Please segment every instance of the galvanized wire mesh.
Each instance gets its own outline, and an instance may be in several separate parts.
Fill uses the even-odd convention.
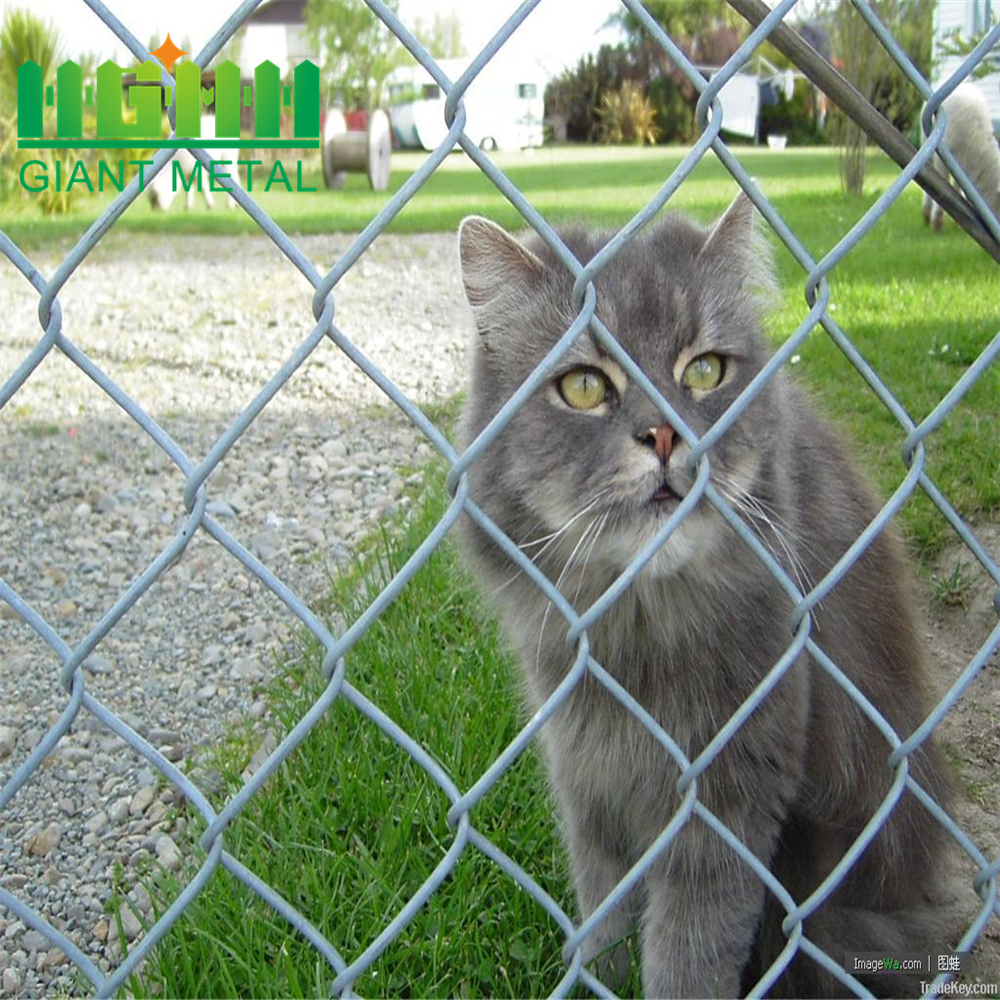
[[[834,587],[908,498],[921,489],[934,503],[999,589],[1000,568],[926,472],[925,441],[1000,353],[1000,332],[925,419],[915,423],[831,314],[827,274],[853,249],[938,150],[976,206],[988,237],[1000,242],[1000,225],[970,188],[958,164],[940,146],[945,121],[937,112],[941,102],[1000,40],[1000,26],[994,28],[951,78],[934,91],[864,0],[854,5],[927,103],[924,142],[894,182],[828,254],[817,262],[776,211],[720,136],[724,118],[716,95],[787,15],[795,0],[784,0],[765,16],[710,84],[636,0],[622,1],[698,91],[699,138],[649,203],[590,262],[575,259],[546,220],[465,133],[464,94],[502,44],[516,45],[516,32],[536,3],[522,3],[457,81],[450,81],[406,26],[379,0],[366,2],[446,92],[447,136],[374,218],[330,271],[322,275],[246,191],[236,187],[231,194],[313,287],[313,329],[202,459],[192,458],[66,335],[58,292],[140,191],[133,181],[46,278],[7,236],[0,232],[0,249],[38,293],[40,334],[37,344],[0,388],[2,408],[56,348],[116,403],[185,476],[186,517],[174,537],[131,583],[80,643],[72,647],[9,582],[0,578],[0,597],[50,648],[66,693],[64,710],[0,792],[0,814],[45,762],[83,711],[121,738],[182,794],[207,824],[200,842],[207,856],[196,874],[110,976],[105,976],[85,953],[15,892],[0,887],[0,905],[63,951],[103,997],[116,993],[222,866],[279,913],[314,946],[333,971],[333,994],[349,996],[356,981],[397,937],[467,851],[482,851],[530,895],[564,932],[565,974],[553,993],[561,996],[578,984],[603,997],[610,992],[582,963],[582,944],[597,924],[640,879],[686,821],[696,815],[729,844],[784,906],[788,946],[753,992],[763,993],[801,948],[859,995],[869,994],[841,968],[842,957],[823,954],[804,934],[803,921],[830,896],[906,789],[918,797],[976,867],[973,887],[983,902],[958,947],[973,947],[989,921],[999,914],[1000,858],[990,859],[910,778],[907,760],[964,692],[1000,643],[999,623],[921,727],[903,741],[810,636],[810,610]],[[339,282],[457,144],[518,210],[575,277],[576,319],[537,369],[464,453],[336,326],[333,310]],[[452,501],[439,523],[367,610],[340,635],[333,634],[300,597],[207,512],[208,478],[268,403],[327,338],[395,403],[449,463]],[[281,601],[322,646],[325,691],[220,813],[190,779],[88,690],[82,665],[199,532],[215,540]],[[594,605],[581,614],[470,499],[466,471],[587,329],[690,445],[699,474],[689,494],[640,556]],[[350,650],[423,565],[463,513],[472,518],[534,582],[565,620],[577,659],[562,684],[474,785],[462,790],[424,748],[348,681]],[[724,416],[700,439],[691,431],[597,317],[593,279],[631,237],[661,210],[709,149],[715,153],[807,274],[804,293],[809,313]],[[357,955],[341,955],[317,926],[226,851],[226,828],[339,698],[351,704],[410,755],[449,799],[453,842],[430,877]],[[905,432],[905,479],[874,520],[823,580],[804,594],[709,482],[709,451],[808,336],[823,329]],[[590,654],[587,629],[606,611],[696,504],[711,503],[772,572],[795,603],[792,643],[750,697],[697,758],[689,761],[673,740]],[[682,805],[675,818],[604,903],[580,925],[474,823],[476,807],[587,673],[646,725],[681,770]],[[794,900],[749,850],[697,797],[697,779],[804,649],[835,678],[892,745],[893,787],[852,848],[808,900]],[[227,19],[196,61],[205,66],[253,10],[248,2]],[[85,1],[141,61],[147,50],[99,0]],[[171,153],[157,153],[151,173],[163,168]],[[993,604],[1000,615],[1000,588]]]

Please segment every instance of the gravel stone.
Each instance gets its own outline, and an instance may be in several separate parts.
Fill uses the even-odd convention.
[[[30,954],[37,953],[38,951],[47,949],[51,946],[49,940],[39,932],[33,929],[28,929],[22,936],[20,942],[20,946]]]
[[[122,797],[111,803],[108,807],[107,813],[110,820],[117,825],[125,821],[129,814],[129,809],[130,801],[128,797]]]
[[[46,856],[58,847],[62,836],[62,831],[58,823],[51,823],[36,834],[28,841],[27,850],[29,854],[37,856]]]
[[[144,236],[111,231],[59,292],[64,334],[155,420],[195,467],[313,328],[312,287],[265,237]],[[4,410],[0,450],[0,576],[71,644],[79,642],[188,523],[183,477],[173,460],[59,351],[45,357]],[[267,405],[205,481],[206,515],[264,562],[268,570],[314,611],[328,593],[330,577],[351,560],[354,546],[417,485],[406,478],[437,451],[335,345],[324,340]],[[302,624],[261,582],[198,527],[187,546],[100,642],[82,664],[87,692],[194,780],[213,800],[222,790],[220,774],[199,761],[231,724],[266,713],[257,689],[295,649]],[[108,973],[122,960],[116,918],[107,916],[116,866],[136,885],[151,858],[176,871],[183,865],[183,809],[162,776],[84,708],[51,754],[0,814],[1,885],[40,912]],[[454,235],[381,235],[337,285],[337,326],[412,400],[420,406],[451,397],[464,384],[470,324],[454,259]],[[67,706],[58,659],[6,602],[0,601],[4,654],[0,680],[0,788],[57,722]],[[60,950],[26,935],[23,923],[0,918],[0,993],[17,997],[78,996],[85,985]],[[4,329],[0,382],[39,342],[38,293],[4,260],[0,260],[0,312]],[[354,237],[340,234],[296,238],[301,251],[325,271],[345,253]],[[70,247],[69,242],[28,252],[43,275],[53,273]],[[273,747],[263,733],[247,772],[255,773]],[[138,937],[140,925],[127,905],[121,909],[126,939]]]
[[[155,790],[152,785],[148,785],[139,790],[132,799],[129,806],[129,812],[130,816],[138,816],[143,814],[151,805],[155,797]]]
[[[170,871],[178,871],[182,864],[182,860],[180,852],[177,845],[168,834],[164,834],[156,841],[155,850],[158,858],[163,865]]]

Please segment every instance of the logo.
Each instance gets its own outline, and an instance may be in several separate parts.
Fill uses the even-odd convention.
[[[44,86],[42,67],[30,59],[22,64],[17,72],[18,148],[53,149],[199,148],[204,149],[316,149],[320,148],[319,69],[311,60],[303,60],[293,70],[291,84],[282,84],[279,67],[267,59],[254,68],[252,81],[243,78],[240,67],[228,59],[215,69],[209,87],[203,86],[203,70],[190,60],[178,65],[174,85],[161,85],[162,68],[150,58],[136,68],[123,68],[108,59],[97,68],[95,83],[84,86],[81,67],[71,59],[58,66],[55,85]],[[167,72],[184,53],[168,37],[151,55],[160,59]],[[169,138],[162,135],[162,111],[175,107],[175,135]],[[56,136],[43,135],[43,108],[56,108]],[[94,108],[96,122],[94,137],[83,135],[83,108]],[[292,115],[293,138],[281,138],[281,110]],[[253,138],[243,138],[240,128],[245,117],[252,117]],[[213,120],[207,109],[214,111],[214,136],[202,135],[203,128]],[[125,121],[123,99],[135,110],[134,121]],[[247,190],[251,188],[250,167],[262,161],[239,160],[247,166]],[[275,161],[287,188],[292,190],[279,160]],[[125,84],[124,75],[134,73],[136,83]],[[24,183],[24,167],[20,181],[27,190],[42,190]],[[153,161],[129,161],[147,166]],[[144,180],[140,165],[140,186]]]

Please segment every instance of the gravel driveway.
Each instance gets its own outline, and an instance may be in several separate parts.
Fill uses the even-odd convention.
[[[312,329],[312,288],[265,237],[146,237],[111,233],[60,293],[66,335],[95,361],[197,461]],[[70,645],[76,645],[184,523],[183,476],[150,438],[65,357],[53,351],[10,402],[0,418],[0,572]],[[331,342],[323,342],[208,479],[211,512],[307,604],[327,594],[330,575],[379,516],[408,498],[432,449],[396,408]],[[159,579],[84,665],[88,691],[180,763],[247,711],[255,714],[254,686],[274,670],[275,656],[296,635],[296,619],[215,542],[200,532],[177,563]],[[170,867],[180,863],[169,822],[174,792],[157,792],[153,770],[83,710],[68,735],[2,815],[0,884],[31,903],[105,969],[121,952],[104,910],[116,863],[129,867],[152,853]],[[453,235],[382,236],[337,287],[335,322],[418,403],[452,396],[464,382],[466,323]],[[0,787],[66,706],[55,656],[4,602],[0,607]],[[40,996],[55,990],[75,992],[69,962],[41,936],[0,910],[0,995]],[[37,295],[5,259],[0,262],[1,383],[38,340]],[[298,245],[322,271],[349,246],[349,236],[301,238]],[[43,274],[52,274],[62,254],[46,250],[31,255]],[[134,920],[126,920],[126,935],[139,931]]]

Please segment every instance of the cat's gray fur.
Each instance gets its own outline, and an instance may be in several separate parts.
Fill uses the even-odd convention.
[[[471,496],[581,611],[603,593],[677,505],[649,503],[664,479],[680,495],[692,485],[687,446],[676,435],[665,468],[653,447],[662,416],[587,333],[470,470]],[[592,656],[625,687],[693,760],[790,645],[791,601],[762,563],[703,500],[614,606],[588,632]],[[798,902],[809,896],[853,842],[890,790],[889,743],[826,673],[804,655],[746,721],[698,781],[698,798],[760,857]],[[630,243],[595,279],[599,316],[696,434],[709,429],[769,357],[759,328],[762,296],[773,284],[767,250],[754,225],[752,205],[742,194],[711,230],[671,217]],[[637,923],[641,926],[643,990],[648,997],[734,996],[753,985],[786,944],[779,925],[785,913],[749,867],[696,817],[692,819],[642,882],[590,939],[588,956],[604,953]],[[816,415],[800,391],[779,374],[711,451],[712,481],[738,508],[787,572],[807,589],[821,579],[873,517],[878,505],[852,465],[850,442]],[[670,820],[679,806],[677,766],[644,727],[588,675],[540,732],[584,917],[595,909]],[[476,436],[574,320],[571,276],[535,234],[520,243],[484,219],[470,218],[461,227],[459,246],[464,285],[477,326],[463,433],[466,444]],[[924,660],[896,539],[884,531],[814,612],[813,637],[905,739],[926,716]],[[942,842],[939,826],[908,791],[832,897],[805,925],[806,935],[840,964],[849,950],[919,951],[947,945],[929,896]],[[550,695],[573,663],[564,620],[482,531],[467,523],[464,547],[520,658],[532,709]],[[604,413],[574,411],[561,400],[554,378],[580,364],[603,369],[618,390]],[[847,988],[801,952],[769,995],[833,996]],[[708,350],[728,358],[724,381],[700,395],[678,385],[683,362]],[[910,758],[911,775],[939,802],[946,802],[948,781],[936,748],[928,744]],[[609,236],[571,227],[560,235],[580,261],[590,260]],[[916,990],[913,979],[880,976],[866,983],[875,992]],[[625,950],[619,945],[599,966],[603,973],[621,972]]]

